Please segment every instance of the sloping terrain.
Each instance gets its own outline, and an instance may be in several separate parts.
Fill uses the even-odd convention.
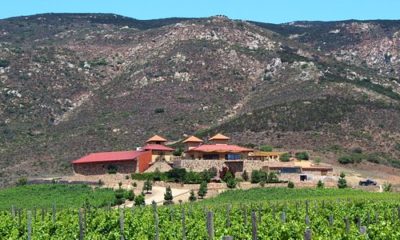
[[[230,20],[224,17],[216,17],[201,19],[168,19],[143,21],[110,14],[45,14],[0,20],[0,177],[2,185],[19,176],[34,176],[71,173],[70,161],[86,153],[96,151],[130,149],[140,145],[146,138],[155,133],[161,134],[172,140],[179,140],[186,134],[197,133],[204,136],[220,130],[232,135],[235,142],[245,144],[267,143],[288,148],[302,148],[324,151],[340,147],[343,151],[357,147],[380,156],[375,162],[397,166],[400,153],[399,109],[400,91],[398,74],[400,65],[398,60],[400,21],[385,21],[314,23],[296,23],[277,25]]]

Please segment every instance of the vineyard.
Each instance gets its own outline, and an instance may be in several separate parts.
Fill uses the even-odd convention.
[[[59,209],[55,206],[48,208],[18,209],[13,207],[0,212],[0,236],[4,239],[141,239],[277,239],[400,239],[400,208],[398,194],[384,194],[345,190],[341,191],[331,189],[319,190],[280,189],[254,189],[247,191],[231,191],[217,198],[198,203],[180,204],[165,206],[135,206],[131,208],[124,208],[114,209],[109,207],[99,208],[88,205],[77,208],[67,208]],[[261,201],[245,200],[246,192],[251,198],[259,194]],[[264,200],[265,196],[274,196],[275,200]],[[228,201],[233,198],[240,199],[235,201]],[[336,192],[338,197],[333,197]],[[309,199],[305,198],[308,194]]]

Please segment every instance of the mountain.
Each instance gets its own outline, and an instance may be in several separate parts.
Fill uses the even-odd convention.
[[[288,149],[310,149],[320,153],[350,153],[354,148],[363,150],[365,161],[400,167],[400,78],[400,21],[295,22],[284,24],[270,24],[229,19],[223,16],[197,19],[174,18],[144,21],[111,14],[43,14],[0,20],[0,184],[7,184],[21,176],[39,176],[71,173],[70,161],[90,152],[131,149],[141,145],[143,141],[153,134],[161,134],[171,140],[180,140],[187,134],[195,133],[204,136],[220,131],[232,136],[233,142],[249,145],[269,144]]]

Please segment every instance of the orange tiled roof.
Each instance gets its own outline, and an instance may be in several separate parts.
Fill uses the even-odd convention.
[[[183,141],[183,143],[192,142],[200,143],[204,141],[194,136],[190,136],[190,137]]]
[[[153,137],[149,138],[146,142],[146,143],[151,142],[164,142],[168,141],[164,138],[158,135],[154,135]]]
[[[214,144],[212,145],[201,145],[197,147],[192,148],[188,151],[207,152],[218,152],[222,153],[226,152],[231,153],[250,152],[254,150],[235,145],[221,144]]]
[[[208,140],[229,140],[230,138],[219,133],[215,135]]]

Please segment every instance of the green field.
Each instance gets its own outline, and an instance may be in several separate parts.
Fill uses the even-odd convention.
[[[55,204],[57,208],[77,208],[82,206],[87,201],[92,205],[96,207],[104,206],[114,201],[114,191],[110,189],[94,189],[85,185],[73,185],[51,184],[44,184],[42,185],[28,185],[3,189],[0,190],[0,209],[10,209],[12,205],[18,208],[26,208],[30,209],[35,208],[50,208]]]
[[[81,233],[88,239],[104,239],[119,240],[123,234],[124,239],[200,239],[210,239],[210,234],[214,235],[214,239],[220,239],[224,236],[232,236],[236,239],[254,239],[252,234],[257,234],[258,239],[303,239],[306,229],[310,231],[313,239],[400,239],[400,198],[398,193],[374,193],[348,189],[309,189],[263,188],[227,191],[217,197],[194,203],[159,207],[155,208],[151,206],[116,209],[105,207],[86,206],[79,219],[78,208],[88,195],[93,197],[91,203],[105,192],[111,199],[114,193],[103,190],[92,191],[89,187],[74,186],[75,192],[68,186],[45,185],[36,187],[29,186],[3,190],[20,197],[19,202],[27,192],[32,193],[32,188],[42,188],[42,192],[36,195],[36,203],[31,202],[30,207],[40,202],[51,204],[55,199],[69,208],[59,209],[55,212],[51,211],[24,210],[17,212],[6,210],[0,211],[0,236],[4,239],[27,239],[30,228],[32,239],[78,239]],[[44,201],[44,197],[52,190],[56,189],[49,199]],[[360,233],[360,228],[365,229],[367,233]],[[100,198],[96,206],[102,206]],[[62,190],[63,186],[71,189]],[[10,202],[1,202],[6,205]],[[69,194],[67,198],[62,195]],[[207,217],[213,215],[212,219]]]
[[[206,205],[213,204],[236,203],[242,203],[272,201],[308,200],[327,200],[346,199],[361,200],[366,199],[370,200],[374,199],[391,200],[400,200],[400,194],[388,192],[382,193],[362,191],[363,190],[345,189],[336,189],[332,188],[318,189],[311,188],[297,189],[282,188],[276,187],[278,188],[255,188],[247,190],[229,190],[222,193],[216,197],[204,201],[201,203]]]

